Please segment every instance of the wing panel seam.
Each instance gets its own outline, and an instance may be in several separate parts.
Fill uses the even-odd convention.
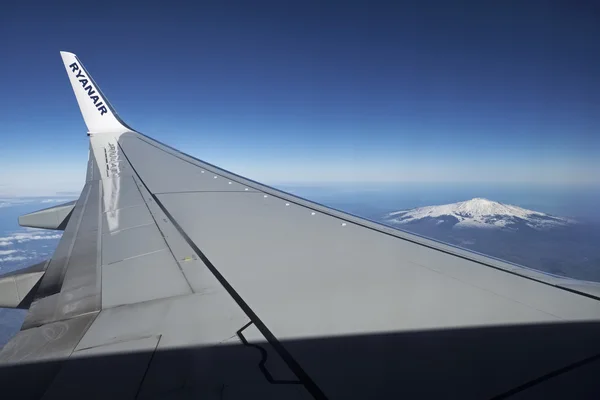
[[[76,228],[74,236],[70,246],[68,256],[62,271],[61,272],[60,283],[61,281],[61,288],[64,281],[64,278],[66,274],[74,247],[79,233],[80,226],[88,204],[89,196],[91,192],[91,183],[87,185],[87,191],[82,209],[78,219]]]
[[[194,290],[185,274],[165,236],[164,232],[161,229],[152,211],[148,205],[140,187],[138,185],[134,177],[132,176],[135,186],[144,202],[144,204],[152,218],[154,223],[167,247],[166,248],[170,252],[173,259],[190,290],[191,293],[195,293]],[[127,158],[127,161],[132,169],[136,174],[139,180],[144,184],[143,182]],[[148,189],[149,194],[152,195]],[[121,148],[122,152],[124,150]],[[124,156],[126,154],[123,152]]]
[[[98,179],[98,184],[99,188],[98,193],[98,221],[97,238],[96,271],[96,288],[98,295],[99,307],[102,308],[102,244],[103,226],[102,221],[103,215],[102,206],[103,188],[102,181]]]
[[[158,198],[149,189],[133,165],[132,165],[120,143],[118,145],[135,174],[156,203],[188,244],[201,259],[209,270],[229,294],[276,351],[312,396],[316,399],[328,399],[322,391],[303,369],[300,365],[261,320],[225,278],[191,239],[177,222]]]

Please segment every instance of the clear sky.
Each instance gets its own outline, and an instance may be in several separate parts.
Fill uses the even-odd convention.
[[[136,129],[202,159],[266,183],[323,182],[523,182],[600,184],[600,17],[600,7],[580,1],[420,2],[416,6],[399,2],[237,1],[154,2],[80,1],[4,2],[0,8],[0,195],[42,195],[81,190],[87,151],[86,130],[59,55],[60,49],[76,53],[123,119]]]

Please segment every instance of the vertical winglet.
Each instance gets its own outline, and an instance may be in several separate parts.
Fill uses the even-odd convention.
[[[61,56],[71,83],[82,114],[88,129],[89,133],[121,133],[132,130],[122,121],[94,81],[75,54],[61,51]]]

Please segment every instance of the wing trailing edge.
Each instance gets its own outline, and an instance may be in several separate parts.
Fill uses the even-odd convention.
[[[47,265],[47,261],[42,262],[29,267],[6,274],[0,276],[0,308],[14,308],[27,309],[31,305],[42,277],[45,273]]]
[[[69,220],[76,203],[76,201],[72,201],[67,203],[62,204],[23,215],[19,216],[18,221],[20,226],[56,230],[64,230]]]

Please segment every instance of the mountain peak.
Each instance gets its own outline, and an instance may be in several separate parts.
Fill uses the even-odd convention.
[[[484,198],[477,197],[472,199],[467,201],[467,202],[476,203],[496,203],[498,202],[494,202],[485,198]]]
[[[574,221],[511,205],[504,204],[484,198],[477,197],[470,200],[449,204],[416,208],[409,210],[404,210],[390,213],[385,216],[386,221],[393,224],[405,224],[428,219],[436,219],[438,224],[455,221],[454,227],[459,227],[512,228],[516,228],[519,224],[524,224],[534,229],[542,230],[557,226],[564,226]]]

